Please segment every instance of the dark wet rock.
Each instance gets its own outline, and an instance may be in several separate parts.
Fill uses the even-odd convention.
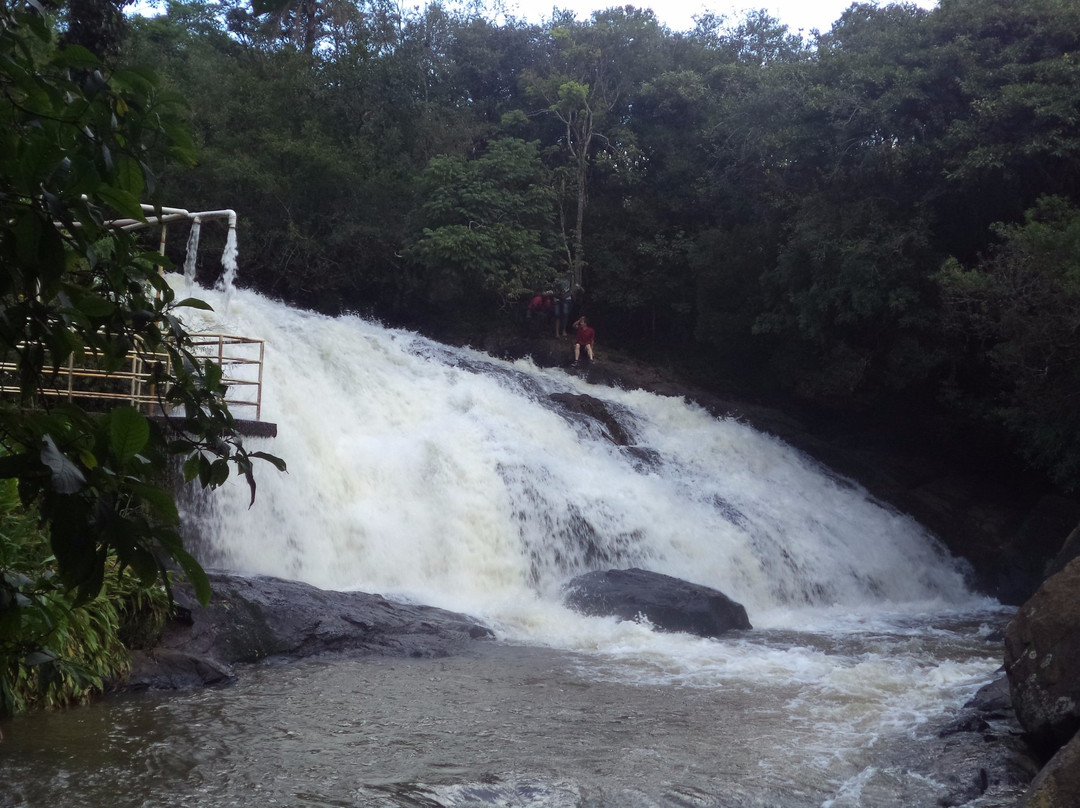
[[[1077,734],[1071,741],[1061,748],[1040,772],[1032,783],[1021,804],[1021,808],[1077,808],[1080,804],[1080,734]]]
[[[981,799],[993,805],[1003,805],[1000,799],[1010,797],[1008,804],[1012,803],[1018,790],[1031,781],[1038,769],[1037,765],[1026,753],[1022,744],[1006,736],[992,737],[984,730],[960,733],[921,743],[921,754],[924,764],[912,768],[922,769],[926,776],[940,788],[933,804],[941,806],[963,806]]]
[[[634,568],[625,570],[594,571],[575,577],[565,588],[565,602],[570,608],[589,616],[615,616],[625,620],[636,620],[644,616],[657,630],[689,633],[705,637],[716,637],[728,631],[752,629],[745,608],[719,591],[662,574]]]
[[[1048,578],[1063,570],[1072,560],[1080,556],[1080,524],[1072,530],[1058,554],[1050,563],[1046,571],[1046,577]]]
[[[293,660],[321,655],[356,656],[440,657],[464,650],[473,641],[492,637],[491,631],[464,616],[428,606],[395,603],[373,593],[325,591],[303,583],[262,576],[250,577],[218,572],[210,574],[213,596],[207,608],[200,607],[190,589],[178,588],[175,593],[180,617],[168,626],[159,646],[137,656],[128,687],[189,687],[229,680],[233,665],[271,658]]]
[[[982,717],[999,718],[1013,714],[1012,696],[1007,676],[1002,674],[999,678],[984,686],[964,705],[965,709],[972,710]]]
[[[565,414],[584,416],[602,425],[605,436],[613,443],[619,446],[626,446],[632,442],[628,433],[613,412],[609,404],[591,396],[582,394],[558,393],[548,396],[553,401],[560,405],[560,411]]]
[[[132,652],[132,669],[124,683],[126,689],[192,689],[200,687],[232,683],[236,677],[233,666],[216,660],[203,654],[195,654],[180,650],[163,648]]]
[[[1080,731],[1080,596],[1080,557],[1072,561],[1060,572],[1045,581],[1038,591],[1017,613],[1007,626],[1005,637],[1005,663],[1017,717],[1036,749],[1048,757]]]

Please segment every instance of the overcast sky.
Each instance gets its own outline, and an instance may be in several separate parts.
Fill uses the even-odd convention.
[[[827,31],[854,0],[760,0],[756,3],[742,0],[632,0],[536,0],[505,0],[508,9],[516,7],[520,16],[533,23],[550,18],[553,5],[573,10],[580,19],[587,19],[593,10],[628,4],[638,7],[651,8],[660,20],[673,30],[686,30],[693,27],[693,16],[704,11],[710,11],[736,19],[741,18],[746,10],[764,8],[794,31],[801,29],[807,34],[813,29]],[[914,0],[914,4],[927,9],[935,7],[937,0]]]
[[[540,23],[551,18],[553,7],[573,10],[579,19],[586,20],[596,10],[629,4],[639,8],[651,8],[658,18],[672,30],[679,31],[689,30],[694,27],[693,17],[705,11],[710,11],[736,21],[742,18],[748,10],[764,8],[774,17],[787,24],[792,31],[808,34],[814,29],[826,31],[855,0],[744,0],[502,0],[509,13],[533,23]],[[128,8],[136,13],[151,14],[164,12],[164,2],[160,0],[137,0]],[[431,0],[399,0],[402,8],[422,8]],[[905,0],[920,7],[929,9],[937,6],[937,0]],[[453,7],[456,0],[443,0],[446,7]],[[886,4],[889,0],[876,0],[880,4]]]

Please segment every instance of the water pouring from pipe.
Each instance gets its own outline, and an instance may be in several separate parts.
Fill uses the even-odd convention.
[[[195,217],[192,222],[186,246],[185,256],[183,268],[183,273],[189,293],[195,283],[196,277],[196,272],[197,254],[200,240],[201,220]]]

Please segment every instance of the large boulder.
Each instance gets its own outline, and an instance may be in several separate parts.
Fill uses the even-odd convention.
[[[1080,805],[1080,733],[1060,749],[1039,773],[1029,788],[1022,802],[1022,808],[1075,808]]]
[[[658,573],[635,568],[624,570],[593,571],[576,577],[566,585],[565,602],[570,608],[589,616],[615,616],[625,620],[637,620],[644,616],[657,630],[689,633],[704,637],[716,637],[730,630],[747,630],[752,628],[744,607],[717,590]]]
[[[1066,565],[1062,571],[1047,579],[1032,598],[1020,608],[1005,630],[1005,664],[1018,720],[1038,750],[1048,757],[1080,731],[1080,596],[1080,557]]]
[[[263,576],[249,577],[220,572],[210,574],[213,597],[207,607],[200,607],[190,589],[178,588],[175,593],[179,617],[169,625],[158,647],[137,655],[126,686],[172,688],[229,681],[233,676],[232,665],[272,658],[292,660],[319,655],[441,657],[463,650],[471,641],[492,637],[491,631],[465,616],[427,606],[397,603],[374,594],[323,590],[303,583]]]

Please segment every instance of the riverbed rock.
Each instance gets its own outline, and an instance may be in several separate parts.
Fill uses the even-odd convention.
[[[1022,808],[1075,808],[1080,805],[1080,733],[1062,747],[1039,773],[1029,788],[1021,804]]]
[[[560,405],[560,413],[566,417],[581,416],[592,420],[602,427],[604,436],[614,444],[620,446],[626,446],[631,443],[630,437],[612,410],[613,406],[592,396],[583,394],[561,393],[556,393],[549,396],[550,400]]]
[[[704,637],[715,637],[731,630],[747,630],[752,628],[744,607],[717,590],[658,573],[634,568],[623,570],[594,571],[576,577],[566,585],[565,602],[570,608],[589,616],[615,616],[625,620],[637,620],[643,617],[658,630],[689,633]]]
[[[465,616],[432,607],[393,602],[375,594],[322,590],[304,583],[263,576],[248,577],[230,573],[211,572],[212,599],[206,609],[200,606],[189,588],[176,588],[179,617],[168,626],[158,647],[137,656],[127,686],[166,688],[188,687],[231,680],[233,664],[270,659],[293,660],[321,655],[354,656],[441,657],[463,651],[470,643],[492,637],[491,631]]]
[[[1037,750],[1048,757],[1080,731],[1080,596],[1080,557],[1073,560],[1060,572],[1046,580],[1032,598],[1024,604],[1007,626],[1005,634],[1005,662],[1017,718]]]

